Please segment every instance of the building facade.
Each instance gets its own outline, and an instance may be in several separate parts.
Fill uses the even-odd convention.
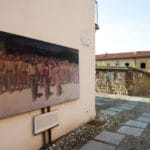
[[[95,117],[95,73],[94,75],[95,67],[95,54],[94,50],[95,36],[95,16],[94,12],[95,6],[95,0],[87,0],[83,1],[79,0],[74,1],[62,0],[53,0],[51,1],[47,0],[43,1],[39,0],[32,0],[28,1],[24,0],[15,0],[11,1],[7,0],[0,0],[0,16],[1,20],[0,27],[0,31],[11,33],[43,41],[77,49],[79,50],[79,80],[80,86],[79,90],[80,94],[79,98],[75,100],[51,106],[50,111],[58,110],[58,119],[59,125],[51,130],[51,139],[52,141],[73,130],[77,128]],[[33,118],[37,115],[41,115],[41,108],[33,111],[1,119],[0,120],[0,149],[5,150],[36,150],[40,148],[43,144],[43,138],[42,134],[34,135],[33,132],[34,125],[33,124]],[[27,96],[25,95],[17,98],[21,100]]]
[[[138,51],[136,52],[120,53],[97,55],[96,58],[96,67],[108,67],[106,66],[111,67],[131,67],[144,70],[145,71],[150,72],[150,51]]]

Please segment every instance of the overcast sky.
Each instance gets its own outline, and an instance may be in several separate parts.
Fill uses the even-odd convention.
[[[96,54],[109,53],[124,52],[131,51],[146,50],[150,50],[150,0],[97,0],[99,3],[99,22],[100,30],[96,31]]]

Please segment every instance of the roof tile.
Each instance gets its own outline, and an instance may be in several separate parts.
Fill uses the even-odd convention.
[[[107,54],[96,55],[96,60],[105,60],[118,59],[122,59],[137,58],[150,57],[150,51],[134,51],[136,52],[131,52],[121,53]]]

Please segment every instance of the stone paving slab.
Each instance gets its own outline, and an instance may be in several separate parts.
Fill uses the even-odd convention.
[[[122,141],[125,136],[126,135],[123,135],[116,133],[105,131],[102,132],[102,133],[95,137],[95,139],[100,141],[112,144],[117,145],[119,145],[121,141]]]
[[[120,108],[124,110],[132,110],[133,108],[121,105],[122,106],[117,107]]]
[[[143,113],[142,116],[145,117],[150,117],[150,113]]]
[[[129,102],[125,104],[134,105],[136,106],[137,104],[138,106],[138,102]]]
[[[110,145],[106,144],[91,140],[92,141],[90,141],[81,148],[80,150],[115,150],[115,146]]]
[[[107,110],[103,110],[99,112],[101,113],[100,114],[106,115],[113,116],[117,115],[118,112],[111,111]]]
[[[96,102],[103,102],[99,99],[95,99]]]
[[[135,108],[136,106],[137,105],[126,104],[121,105],[127,107],[131,108]]]
[[[105,105],[101,102],[96,102],[96,105],[100,106]]]
[[[95,99],[97,102],[101,102],[103,100],[99,98],[95,98]]]
[[[100,99],[100,97],[99,96],[95,96],[96,99]]]
[[[150,117],[148,117],[140,116],[140,118],[139,116],[137,120],[140,121],[147,123],[150,123]]]
[[[108,109],[107,110],[111,111],[120,112],[124,110],[125,109],[122,109],[118,107],[119,108],[115,107],[117,108],[113,107]]]
[[[144,129],[132,127],[127,126],[123,126],[116,131],[119,133],[126,134],[127,135],[140,136],[144,130]]]
[[[146,128],[146,127],[148,124],[140,121],[130,120],[125,123],[126,126],[130,126],[138,128],[144,128],[142,129]]]

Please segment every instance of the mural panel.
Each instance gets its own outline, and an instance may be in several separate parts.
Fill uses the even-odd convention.
[[[61,46],[29,38],[4,32],[0,32],[0,118],[2,118],[26,112],[34,110],[48,106],[54,105],[79,98],[79,53],[77,49]]]

